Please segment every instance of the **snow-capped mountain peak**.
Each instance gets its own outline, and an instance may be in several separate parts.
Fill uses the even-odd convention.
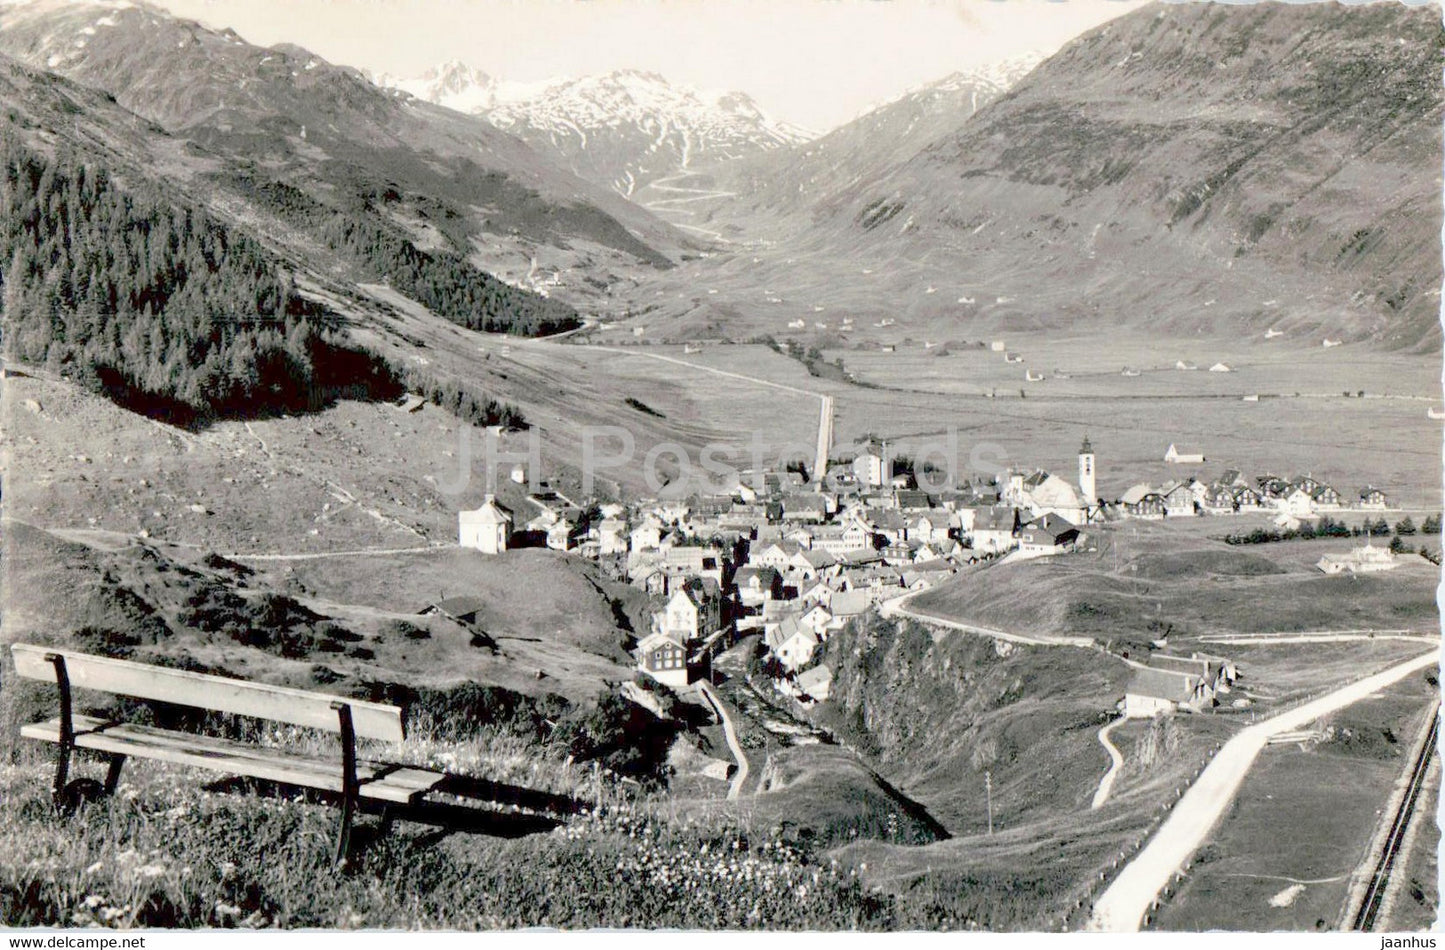
[[[529,83],[501,81],[463,63],[447,62],[412,80],[379,77],[378,82],[455,110],[477,114],[539,148],[560,154],[579,175],[607,184],[628,196],[641,184],[679,172],[700,161],[738,157],[804,141],[811,136],[797,127],[770,119],[751,97],[735,90],[712,95],[672,83],[656,72],[626,68],[602,74]]]

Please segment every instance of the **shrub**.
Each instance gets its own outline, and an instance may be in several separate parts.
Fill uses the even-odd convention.
[[[383,623],[380,629],[381,636],[397,636],[412,640],[424,640],[430,638],[431,634],[430,630],[426,628],[401,619],[392,619]]]

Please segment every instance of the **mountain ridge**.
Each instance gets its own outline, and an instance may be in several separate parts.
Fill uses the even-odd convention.
[[[372,79],[384,87],[398,89],[434,104],[482,117],[539,149],[560,156],[580,177],[607,185],[628,198],[645,183],[691,166],[696,161],[728,160],[791,145],[810,138],[812,134],[788,123],[772,120],[748,94],[736,90],[709,95],[672,83],[654,71],[625,68],[601,74],[524,83],[503,81],[454,59],[432,68],[420,77],[406,80],[380,74]]]
[[[609,190],[592,186],[550,158],[486,122],[374,87],[356,68],[335,65],[290,43],[261,48],[247,43],[232,31],[214,30],[143,4],[115,3],[102,7],[49,0],[7,4],[0,30],[0,53],[110,94],[121,106],[203,149],[224,163],[218,174],[275,181],[319,197],[338,213],[365,213],[402,228],[421,246],[443,248],[508,281],[594,308],[604,304],[612,287],[670,266],[692,246],[684,236]]]
[[[1442,28],[1426,7],[1156,4],[1128,13],[1073,40],[995,100],[858,175],[858,164],[842,161],[812,182],[813,165],[750,164],[756,188],[721,174],[692,188],[743,194],[743,200],[691,201],[691,223],[737,245],[668,277],[654,313],[678,335],[714,333],[730,323],[738,334],[774,332],[792,317],[841,310],[875,322],[887,316],[893,338],[970,331],[1249,333],[1276,327],[1311,340],[1371,340],[1391,347],[1438,349],[1441,221]],[[701,283],[710,289],[702,302],[686,292]],[[772,291],[760,304],[755,286]],[[768,213],[787,201],[787,215]]]

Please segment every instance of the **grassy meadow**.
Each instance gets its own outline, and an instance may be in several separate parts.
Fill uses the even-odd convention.
[[[1326,741],[1266,747],[1225,816],[1195,858],[1193,868],[1157,916],[1156,929],[1192,931],[1220,928],[1268,931],[1333,929],[1337,924],[1352,875],[1365,857],[1391,790],[1402,774],[1437,686],[1421,675],[1328,717],[1316,726],[1328,731]],[[1439,833],[1431,811],[1419,812],[1424,839],[1438,844]]]

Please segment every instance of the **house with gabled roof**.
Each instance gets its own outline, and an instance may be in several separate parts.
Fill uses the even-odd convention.
[[[1180,710],[1198,711],[1213,703],[1214,691],[1207,683],[1206,678],[1197,674],[1159,668],[1146,667],[1136,669],[1126,687],[1124,702],[1125,716],[1147,718]]]
[[[1185,481],[1171,481],[1162,486],[1158,492],[1163,503],[1165,517],[1193,516],[1197,513],[1195,496],[1190,483]]]
[[[799,625],[811,631],[821,640],[826,639],[827,632],[831,632],[830,624],[833,616],[827,607],[820,603],[816,603],[804,610],[799,619]]]
[[[1270,474],[1264,474],[1256,478],[1256,484],[1262,498],[1267,501],[1283,498],[1289,493],[1291,487],[1289,482],[1277,476]]]
[[[885,443],[870,440],[863,445],[855,456],[851,465],[851,472],[860,485],[871,488],[875,488],[890,484],[892,479],[892,460]]]
[[[828,610],[836,620],[846,621],[865,612],[870,605],[870,599],[866,590],[834,591],[827,602]]]
[[[833,505],[828,497],[821,493],[793,493],[782,496],[781,500],[783,520],[789,522],[823,523],[832,513]]]
[[[1052,513],[1047,513],[1041,517],[1021,525],[1018,531],[1018,548],[1021,555],[1037,556],[1059,554],[1073,550],[1080,537],[1078,528],[1066,520]]]
[[[777,626],[766,633],[764,639],[769,650],[778,660],[786,671],[795,672],[808,664],[811,660],[820,642],[819,638],[809,629],[801,625],[797,617],[790,616],[783,619]]]
[[[1119,504],[1130,517],[1146,519],[1157,519],[1165,517],[1165,503],[1159,492],[1146,483],[1141,483],[1130,487],[1119,499]]]
[[[674,688],[686,687],[691,680],[687,654],[687,647],[674,636],[662,631],[654,631],[640,641],[635,651],[638,669],[659,682]]]
[[[800,603],[806,606],[818,603],[827,604],[834,595],[835,589],[835,584],[841,584],[844,580],[844,575],[829,578],[817,578],[800,588],[798,599]]]
[[[738,595],[739,602],[744,606],[753,607],[761,606],[764,601],[776,599],[782,597],[783,587],[781,575],[775,568],[747,566],[737,570],[733,579]]]
[[[1013,549],[1017,544],[1016,536],[1020,518],[1016,508],[999,506],[974,509],[973,528],[970,534],[973,549],[982,553],[1001,553]]]
[[[1262,501],[1259,491],[1247,485],[1239,485],[1234,492],[1234,501],[1235,509],[1239,511],[1254,510],[1261,507]]]
[[[787,566],[795,554],[801,550],[801,546],[793,542],[778,541],[766,543],[761,549],[750,552],[748,562],[751,566],[764,566],[782,570]]]
[[[800,699],[805,698],[817,702],[824,702],[829,698],[833,677],[832,672],[826,664],[819,664],[796,675],[795,684],[802,695]]]
[[[674,637],[678,642],[687,645],[715,631],[721,624],[721,604],[720,591],[716,586],[703,583],[701,579],[689,579],[674,588],[664,609],[653,614],[654,629]]]
[[[460,546],[477,549],[487,554],[498,554],[506,551],[510,542],[514,518],[511,510],[497,502],[495,495],[489,493],[480,507],[474,510],[463,510],[458,512],[458,533]]]
[[[1387,497],[1384,491],[1376,487],[1367,485],[1359,491],[1359,506],[1364,509],[1383,510],[1387,507]]]
[[[1233,514],[1236,510],[1236,487],[1227,483],[1215,482],[1207,487],[1200,503],[1202,510],[1209,514]]]

